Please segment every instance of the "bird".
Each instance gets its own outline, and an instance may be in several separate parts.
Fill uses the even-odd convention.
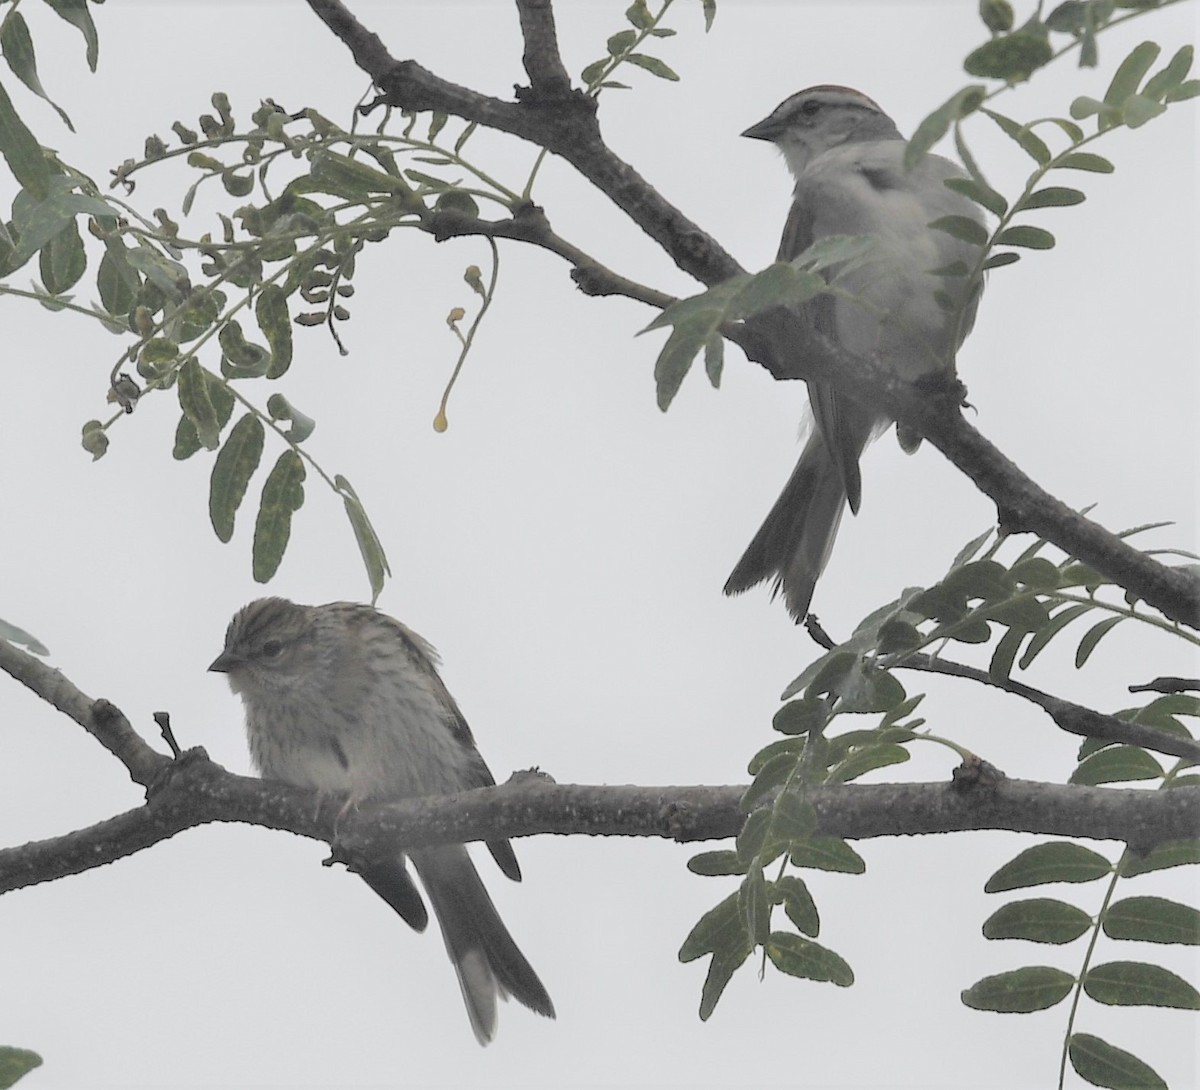
[[[973,326],[981,282],[960,274],[978,262],[979,247],[929,224],[943,217],[958,216],[984,224],[979,206],[944,183],[966,175],[954,162],[929,153],[908,169],[903,161],[907,144],[893,120],[867,95],[848,87],[827,84],[810,87],[787,98],[764,119],[744,131],[742,136],[775,144],[796,184],[776,260],[792,262],[815,242],[835,236],[868,236],[871,244],[863,257],[822,273],[837,292],[823,293],[801,306],[811,326],[857,356],[870,359],[902,379],[914,381],[953,374],[957,350]],[[817,581],[828,562],[845,507],[858,514],[862,489],[859,461],[866,446],[890,425],[889,417],[877,408],[851,400],[822,381],[808,381],[808,437],[797,464],[775,504],[724,585],[725,595],[739,594],[769,579],[797,624],[806,619]],[[896,431],[903,450],[913,453],[921,437],[900,425]]]
[[[262,777],[330,794],[348,794],[347,809],[376,796],[394,799],[446,794],[495,784],[467,723],[438,673],[438,655],[431,645],[405,625],[370,606],[343,601],[308,607],[276,596],[249,602],[229,623],[223,649],[208,670],[226,674],[231,689],[243,699],[251,760]],[[476,1039],[485,1046],[496,1035],[496,998],[511,996],[541,1016],[556,1017],[548,992],[504,925],[464,845],[424,847],[408,853],[439,923]],[[427,908],[407,869],[405,854],[399,852],[358,869],[363,881],[417,932],[428,924]],[[493,838],[486,845],[503,873],[516,882],[522,876],[511,842]]]

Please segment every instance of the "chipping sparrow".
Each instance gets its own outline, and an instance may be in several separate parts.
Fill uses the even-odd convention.
[[[892,120],[869,97],[846,87],[820,85],[798,92],[741,135],[772,142],[779,148],[795,181],[793,201],[778,252],[778,261],[791,261],[818,239],[839,235],[871,236],[874,244],[863,261],[826,274],[840,293],[820,295],[803,307],[813,326],[854,354],[873,359],[907,381],[953,371],[955,353],[973,324],[978,290],[966,300],[967,278],[943,272],[957,263],[968,269],[980,254],[978,248],[928,224],[949,214],[983,222],[979,207],[943,183],[964,173],[947,159],[927,154],[909,171],[902,162],[906,144]],[[827,563],[845,506],[857,513],[861,497],[860,457],[867,444],[891,423],[885,414],[848,399],[823,383],[809,382],[809,400],[814,424],[798,463],[778,500],[726,583],[725,594],[737,594],[769,578],[797,622],[807,614],[816,582]],[[911,454],[921,437],[899,428],[901,446]]]
[[[253,601],[234,616],[227,630],[224,649],[209,669],[227,674],[230,687],[243,698],[251,757],[263,777],[329,793],[349,793],[352,804],[374,796],[398,798],[446,794],[494,783],[466,722],[437,673],[435,650],[412,630],[371,607],[343,602],[307,607],[278,597]],[[549,994],[505,928],[463,844],[412,850],[411,858],[438,919],[477,1040],[486,1045],[496,1033],[496,996],[511,995],[538,1014],[555,1017]],[[429,916],[407,870],[404,854],[360,872],[366,883],[418,932],[424,930]],[[486,845],[506,876],[519,882],[520,870],[509,840],[491,840]]]

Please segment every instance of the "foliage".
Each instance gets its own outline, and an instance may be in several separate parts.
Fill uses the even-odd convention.
[[[747,768],[754,778],[741,803],[748,816],[734,850],[710,851],[693,857],[688,866],[698,875],[741,875],[739,889],[702,916],[678,952],[684,962],[711,955],[700,1004],[701,1018],[710,1017],[728,980],[757,948],[783,973],[849,986],[854,972],[836,953],[816,943],[821,919],[807,883],[790,868],[862,874],[867,864],[845,841],[821,835],[808,791],[815,785],[848,783],[878,769],[908,761],[913,743],[932,742],[956,751],[967,767],[988,768],[958,744],[929,732],[917,712],[925,694],[910,694],[895,672],[907,668],[950,674],[1023,692],[1010,678],[1014,667],[1024,671],[1075,622],[1088,622],[1075,644],[1074,665],[1084,668],[1100,640],[1120,622],[1142,622],[1200,647],[1197,635],[1144,609],[1116,585],[1068,556],[1055,563],[1041,555],[1048,543],[1040,539],[1006,564],[999,557],[1008,539],[989,531],[965,545],[938,584],[908,588],[898,599],[866,616],[847,640],[826,650],[786,688],[772,727],[783,737],[759,750]],[[1112,901],[1118,879],[1200,861],[1200,840],[1159,845],[1145,855],[1128,848],[1117,861],[1070,842],[1040,844],[1023,852],[988,879],[987,892],[1002,892],[1055,882],[1086,883],[1108,878],[1103,904],[1096,916],[1063,900],[1044,898],[1012,902],[995,911],[982,927],[986,938],[1066,944],[1091,934],[1077,975],[1047,966],[1030,966],[984,979],[962,992],[963,1003],[979,1010],[1029,1013],[1056,1005],[1074,992],[1063,1049],[1080,1075],[1099,1086],[1123,1086],[1121,1071],[1149,1069],[1144,1062],[1096,1037],[1073,1032],[1080,995],[1108,1005],[1156,1005],[1197,1009],[1200,994],[1184,980],[1150,962],[1091,963],[1098,940],[1200,944],[1200,911],[1156,896]],[[1160,790],[1195,790],[1200,778],[1185,773],[1197,763],[1181,758],[1165,770],[1149,748],[1091,737],[1082,743],[1070,782],[1089,785],[1154,780]],[[1200,697],[1175,692],[1111,714],[1115,722],[1141,725],[1168,737],[1195,738],[1183,719],[1200,719]],[[946,646],[981,646],[993,643],[988,669],[975,672],[943,656]],[[793,930],[773,928],[774,909],[780,905]],[[872,727],[858,726],[862,716],[879,716]]]
[[[83,424],[80,443],[95,460],[104,455],[120,421],[172,389],[179,408],[173,458],[210,457],[209,517],[217,538],[229,542],[252,479],[263,477],[251,550],[254,578],[266,583],[280,567],[310,471],[340,497],[375,597],[390,573],[385,551],[353,486],[319,466],[307,446],[318,421],[276,388],[293,366],[296,330],[323,329],[341,353],[361,260],[402,229],[438,236],[449,224],[480,221],[481,207],[515,218],[528,204],[545,149],[519,185],[499,180],[465,154],[475,129],[437,113],[384,112],[374,132],[359,129],[368,104],[345,129],[310,108],[291,112],[269,98],[241,124],[224,93],[192,126],[176,120],[171,141],[152,134],[141,153],[112,170],[114,195],[42,147],[0,86],[0,153],[21,188],[0,234],[0,277],[10,278],[38,258],[38,278],[28,291],[0,283],[0,292],[88,316],[123,341],[104,391],[112,413]],[[911,695],[896,673],[904,668],[956,673],[942,652],[949,646],[989,648],[987,668],[964,676],[1029,696],[1012,677],[1071,635],[1077,669],[1117,626],[1134,622],[1198,641],[1074,558],[1047,559],[1043,540],[1006,562],[1007,539],[988,533],[968,544],[936,585],[911,589],[864,619],[848,640],[830,646],[789,685],[772,725],[780,737],[754,755],[742,808],[747,818],[733,848],[696,855],[688,865],[696,874],[739,877],[739,886],[697,921],[678,952],[684,962],[710,956],[699,1015],[709,1018],[733,974],[756,951],[785,975],[850,986],[852,966],[819,939],[822,918],[802,871],[862,874],[867,862],[847,841],[821,834],[810,795],[817,785],[851,783],[872,772],[908,761],[913,743],[932,741],[979,768],[976,756],[925,729],[921,693]],[[1090,145],[1115,130],[1141,128],[1174,104],[1200,94],[1188,45],[1155,70],[1160,47],[1144,41],[1119,63],[1102,100],[1079,96],[1062,116],[1019,121],[992,108],[992,99],[1075,49],[1081,65],[1097,64],[1101,32],[1171,0],[1070,0],[1017,26],[1007,0],[983,0],[979,12],[990,37],[964,60],[969,82],[921,123],[907,148],[912,163],[950,133],[967,175],[946,183],[995,217],[991,231],[955,216],[930,225],[978,247],[973,265],[938,272],[974,288],[986,273],[1056,244],[1036,213],[1083,204],[1086,192],[1059,182],[1064,171],[1106,175],[1115,168]],[[1095,913],[1063,897],[1020,898],[1000,906],[982,925],[985,938],[1066,946],[1088,937],[1076,972],[1030,964],[979,981],[962,991],[963,1003],[980,1010],[1030,1013],[1072,998],[1061,1058],[1095,1086],[1163,1085],[1146,1061],[1075,1027],[1083,998],[1107,1005],[1200,1006],[1197,989],[1152,961],[1094,961],[1101,942],[1200,943],[1200,911],[1155,895],[1117,895],[1118,884],[1147,873],[1200,861],[1200,841],[1187,841],[1109,857],[1073,843],[1036,844],[999,869],[985,887],[997,893],[1056,883],[1106,883]],[[778,306],[794,307],[838,288],[838,274],[871,257],[871,238],[824,238],[801,255],[668,305],[646,328],[671,330],[654,366],[658,403],[665,411],[697,357],[718,386],[728,327]],[[1092,736],[1080,745],[1072,784],[1150,783],[1158,790],[1195,790],[1200,781],[1185,757],[1164,768],[1153,738],[1195,737],[1186,721],[1200,717],[1200,699],[1174,692],[1110,714],[1113,724],[1141,728],[1137,742]],[[649,48],[676,33],[663,22],[673,0],[636,0],[624,12],[625,24],[579,76],[588,97],[627,87],[613,76],[632,68],[673,82],[679,75]],[[173,162],[194,172],[179,209],[187,218],[201,190],[234,203],[210,230],[191,236],[162,208],[146,215],[131,203],[140,177]],[[447,400],[495,294],[500,259],[492,243],[488,270],[472,264],[463,273],[475,312],[452,305],[446,322],[460,349],[433,426],[447,428]],[[966,137],[979,116],[995,124],[1034,164],[1020,192],[1006,197],[990,184]],[[72,122],[41,86],[30,30],[16,5],[0,21],[0,51],[16,78]],[[99,42],[86,5],[46,1],[84,36],[88,66],[95,68]],[[9,1085],[41,1060],[32,1053],[0,1049],[0,1085]],[[0,637],[45,651],[29,633],[0,621]],[[79,303],[74,294],[91,270],[95,297]],[[706,27],[712,24],[715,0],[702,0]],[[264,468],[268,439],[278,451]]]

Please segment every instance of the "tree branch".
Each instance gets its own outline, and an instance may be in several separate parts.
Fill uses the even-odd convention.
[[[560,98],[570,92],[570,78],[564,66],[559,52],[551,0],[518,0],[517,4],[524,44],[523,65],[530,81],[532,91],[537,95],[552,98]]]
[[[48,666],[36,657],[0,638],[0,668],[81,726],[124,764],[134,781],[146,787],[172,762],[170,758],[156,752],[135,732],[123,714],[107,700],[94,700],[83,693],[58,670]]]
[[[206,758],[202,750],[191,750],[154,783],[145,806],[68,835],[0,851],[0,893],[86,871],[140,851],[189,828],[214,821],[248,823],[289,832],[334,844],[335,859],[354,867],[402,848],[544,834],[659,837],[687,843],[736,836],[745,818],[737,805],[746,786],[627,786],[557,785],[525,774],[504,785],[449,796],[367,804],[339,819],[345,800],[286,785],[232,775]],[[1065,786],[1001,779],[982,784],[937,783],[821,786],[807,793],[818,814],[818,833],[852,839],[996,829],[1126,842],[1142,852],[1164,842],[1194,837],[1200,822],[1200,791],[1184,788],[1172,791],[1126,790]]]
[[[993,678],[986,670],[928,655],[908,655],[895,665],[899,668],[969,679],[1022,697],[1041,707],[1061,729],[1077,735],[1136,746],[1200,763],[1200,743],[1191,738],[1173,734],[1143,724],[1128,722],[1047,693],[1010,678]]]

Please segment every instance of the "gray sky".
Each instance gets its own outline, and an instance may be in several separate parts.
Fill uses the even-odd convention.
[[[694,921],[734,886],[685,872],[690,849],[666,843],[543,837],[517,843],[526,881],[515,887],[484,860],[481,869],[506,921],[556,1001],[557,1024],[508,1004],[490,1049],[475,1046],[440,939],[413,933],[345,871],[319,867],[324,846],[246,826],[198,829],[109,868],[0,898],[0,1038],[46,1057],[22,1088],[166,1086],[1046,1086],[1053,1080],[1067,1008],[1019,1019],[969,1012],[957,996],[980,976],[1035,962],[1076,969],[1082,950],[985,943],[978,929],[1001,901],[981,893],[986,877],[1033,838],[996,834],[863,843],[865,877],[812,876],[826,943],[852,962],[858,982],[849,990],[741,970],[706,1025],[695,1016],[706,963],[678,964],[675,953]],[[443,322],[451,306],[474,304],[461,272],[487,255],[478,239],[442,244],[404,230],[361,256],[344,360],[321,331],[296,330],[297,360],[280,389],[318,422],[309,450],[354,483],[388,549],[394,576],[379,603],[441,649],[446,677],[498,779],[536,763],[562,783],[740,783],[785,688],[815,650],[763,590],[729,602],[719,588],[792,468],[803,387],[782,388],[731,348],[721,392],[692,374],[667,416],[655,408],[651,368],[662,334],[632,337],[653,315],[634,302],[582,298],[555,257],[505,246],[497,298],[453,397],[447,434],[429,426],[457,349]],[[220,546],[207,523],[207,457],[173,463],[174,398],[154,396],[112,431],[110,453],[94,466],[77,442],[83,421],[105,415],[106,378],[122,344],[88,321],[8,298],[2,309],[9,361],[0,416],[9,467],[0,479],[5,569],[0,616],[35,633],[85,693],[111,698],[152,741],[152,711],[170,710],[177,736],[238,773],[249,771],[239,703],[206,668],[235,609],[261,593],[249,565],[255,480],[231,547]],[[1119,132],[1101,146],[1117,174],[1067,178],[1090,195],[1083,207],[1039,214],[1060,245],[993,276],[960,363],[980,429],[1044,487],[1114,529],[1171,518],[1146,545],[1197,547],[1195,109],[1184,104],[1138,133]],[[600,121],[613,148],[752,269],[773,260],[790,184],[772,149],[736,136],[797,88],[826,81],[860,87],[907,131],[964,82],[959,61],[983,36],[972,3],[727,3],[706,37],[698,4],[679,4],[660,54],[683,76],[675,85],[629,69],[634,90],[604,95]],[[44,140],[97,180],[178,118],[193,126],[215,89],[227,92],[242,123],[264,96],[344,122],[366,83],[343,47],[299,3],[110,5],[93,9],[101,34],[100,72],[86,73],[79,35],[49,14],[29,12],[44,84],[76,121],[77,138],[20,88],[13,100]],[[907,585],[930,583],[995,514],[975,488],[928,446],[908,459],[888,436],[865,457],[863,514],[847,521],[813,607],[836,635]],[[6,844],[62,834],[140,804],[122,768],[70,722],[0,678],[0,827]],[[516,15],[510,3],[359,3],[351,5],[394,53],[501,97],[523,79]],[[937,733],[951,735],[1015,777],[1062,780],[1077,744],[1013,697],[905,679]],[[535,194],[560,233],[624,274],[674,293],[697,289],[563,163],[547,163]],[[1108,711],[1131,704],[1126,684],[1198,668],[1176,641],[1124,624],[1077,674],[1070,644],[1046,652],[1029,681]],[[289,553],[269,591],[312,603],[369,594],[340,504],[311,475]],[[995,104],[1020,119],[1063,112],[1076,93],[1102,94],[1116,61],[1145,36],[1172,51],[1195,34],[1194,4],[1104,38],[1099,72],[1055,68]],[[1141,1054],[1175,1087],[1197,1085],[1193,1018],[1182,1011],[1101,1009],[1085,1000],[1077,1027]],[[624,1],[560,4],[560,31],[567,67],[576,74],[623,24]],[[970,129],[974,149],[999,188],[1014,193],[1030,163],[982,119]],[[481,135],[470,148],[498,177],[519,186],[535,153],[526,145]],[[893,777],[944,780],[954,761],[940,747],[920,746]],[[180,173],[143,180],[134,199],[178,216]],[[1100,958],[1148,957],[1196,979],[1194,955],[1108,943]],[[1122,892],[1196,897],[1194,876],[1138,878]],[[1095,912],[1100,886],[1050,891]],[[215,229],[202,199],[184,233]]]

